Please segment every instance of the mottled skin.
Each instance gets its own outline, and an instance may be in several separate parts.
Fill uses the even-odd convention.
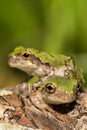
[[[59,54],[58,55],[50,54],[43,52],[39,52],[39,51],[32,48],[25,48],[21,46],[17,47],[16,47],[13,52],[9,54],[9,58],[8,62],[11,67],[14,67],[19,69],[27,73],[29,74],[27,75],[33,76],[37,76],[41,78],[41,81],[36,84],[35,83],[35,88],[36,87],[41,84],[42,81],[45,81],[49,79],[49,77],[62,77],[71,78],[73,77],[79,80],[83,80],[82,77],[81,70],[76,67],[73,59],[69,56],[67,56]]]
[[[82,72],[75,64],[72,58],[71,57],[59,54],[57,56],[53,54],[49,54],[44,52],[40,52],[34,49],[27,48],[21,47],[16,47],[13,52],[9,54],[9,58],[8,62],[11,67],[14,67],[24,71],[25,72],[29,74],[27,75],[34,76],[29,80],[28,84],[30,89],[29,89],[30,91],[28,92],[30,100],[31,100],[32,104],[45,113],[45,115],[47,115],[47,111],[54,112],[48,105],[49,104],[57,104],[55,105],[69,103],[75,100],[76,98],[76,96],[79,86],[81,86],[84,81],[83,77]],[[37,88],[36,91],[31,91],[34,85],[35,88]]]
[[[69,103],[74,101],[76,98],[77,92],[79,88],[78,89],[79,84],[77,80],[76,79],[72,79],[60,78],[56,77],[58,78],[52,78],[44,82],[39,86],[38,90],[33,92],[34,93],[29,93],[29,96],[30,100],[34,106],[40,110],[41,111],[42,111],[45,116],[49,116],[49,112],[50,112],[54,115],[59,119],[60,118],[60,114],[59,116],[57,111],[57,114],[51,107],[50,108],[48,104],[55,104],[53,105],[57,104],[56,105]],[[30,83],[28,83],[30,90],[33,84],[34,83],[38,81],[38,78],[37,77],[33,77],[29,82]]]
[[[75,79],[71,79],[61,78],[55,77],[57,78],[52,78],[46,81],[42,82],[43,83],[39,86],[37,91],[40,91],[42,99],[48,104],[58,104],[56,105],[60,104],[69,103],[75,100],[76,99],[76,95],[77,91],[79,88],[78,89],[79,84],[77,80]],[[38,81],[38,77],[34,77],[30,80],[29,81],[29,87],[32,87],[33,83],[37,82]],[[35,93],[31,95],[35,95],[34,96],[39,92],[33,92]],[[37,95],[36,97],[38,97]]]

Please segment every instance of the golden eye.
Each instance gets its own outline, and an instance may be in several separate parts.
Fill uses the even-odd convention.
[[[25,51],[22,53],[22,57],[26,59],[30,59],[32,54],[28,51]]]
[[[54,93],[56,89],[55,85],[51,83],[47,83],[45,86],[45,88],[46,92],[50,93]]]

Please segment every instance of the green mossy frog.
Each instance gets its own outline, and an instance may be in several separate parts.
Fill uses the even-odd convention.
[[[14,92],[19,95],[20,95],[24,98],[25,96],[25,101],[27,98],[27,101],[32,102],[30,103],[44,114],[44,116],[49,116],[49,112],[50,113],[59,119],[61,119],[60,113],[59,115],[58,112],[54,111],[52,107],[50,106],[53,105],[65,104],[73,102],[76,98],[79,88],[78,89],[79,84],[77,80],[75,79],[70,79],[55,77],[54,79],[53,77],[49,79],[46,81],[42,82],[42,83],[38,88],[37,90],[32,92],[32,87],[35,82],[39,82],[38,81],[39,78],[34,76],[34,77],[31,78],[28,82],[29,83],[24,83],[23,81],[23,83],[16,86],[16,88],[14,88]]]
[[[77,80],[75,79],[70,79],[55,77],[57,78],[51,78],[46,81],[42,82],[43,83],[39,86],[37,91],[40,91],[42,99],[48,104],[58,104],[56,105],[61,104],[69,103],[75,100],[76,98],[77,91],[79,90],[79,84]],[[33,77],[33,78],[29,80],[28,84],[30,88],[30,90],[33,84],[34,83],[38,81],[38,77]],[[39,92],[35,92],[29,95],[35,95],[37,94],[34,94]],[[39,96],[35,96],[37,97]],[[35,98],[34,96],[33,98]]]
[[[50,111],[53,114],[59,119],[61,117],[57,114],[59,113],[55,111],[48,105],[54,105],[65,104],[73,102],[76,98],[78,90],[79,90],[78,85],[79,87],[79,84],[77,80],[75,79],[70,79],[55,77],[57,78],[52,78],[44,82],[42,82],[42,83],[38,88],[36,92],[35,90],[32,94],[31,91],[30,91],[31,92],[27,94],[29,94],[29,98],[33,105],[37,108],[46,116],[48,116]],[[33,84],[34,83],[38,81],[38,77],[34,77],[30,79],[28,83],[29,87],[29,90],[31,90],[31,88]]]
[[[56,55],[52,54],[50,54],[43,52],[39,52],[39,51],[32,48],[25,48],[21,46],[17,47],[16,47],[13,52],[9,54],[9,57],[8,62],[11,67],[14,67],[19,69],[27,73],[29,74],[27,75],[33,76],[37,76],[42,78],[43,80],[43,81],[48,79],[48,77],[67,77],[65,78],[75,77],[77,75],[78,71],[76,66],[75,65],[74,61],[70,56],[66,56],[61,54]]]

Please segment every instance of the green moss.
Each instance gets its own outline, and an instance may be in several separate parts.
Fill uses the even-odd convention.
[[[72,79],[58,78],[53,78],[51,79],[46,82],[45,83],[44,85],[41,85],[41,88],[45,87],[43,86],[48,83],[53,83],[56,87],[64,90],[69,93],[72,93],[74,88],[78,87],[77,86],[77,80],[76,79]]]
[[[16,47],[13,51],[13,52],[10,53],[9,56],[16,55],[14,54],[19,54],[25,50],[25,48],[21,46]]]

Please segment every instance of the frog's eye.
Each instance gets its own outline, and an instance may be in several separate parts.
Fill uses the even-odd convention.
[[[54,84],[50,83],[49,83],[45,85],[45,88],[46,92],[50,93],[54,93],[56,89],[56,86]]]
[[[26,51],[25,50],[22,54],[22,57],[26,59],[30,59],[30,58],[32,54],[30,52]]]

